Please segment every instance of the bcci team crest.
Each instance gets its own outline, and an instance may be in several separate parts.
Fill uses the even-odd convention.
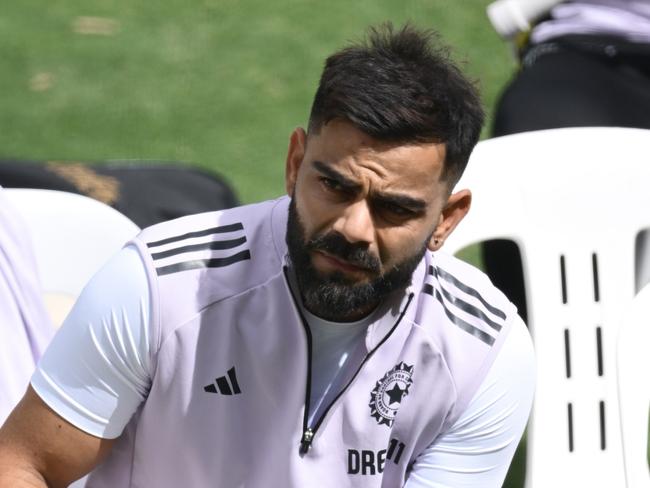
[[[384,424],[391,428],[403,398],[408,395],[410,387],[412,383],[413,366],[409,366],[401,362],[385,374],[383,378],[377,382],[371,393],[369,406],[371,411],[371,416],[375,418],[379,425]]]

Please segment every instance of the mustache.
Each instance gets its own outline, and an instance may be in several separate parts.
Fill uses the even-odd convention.
[[[309,251],[316,251],[314,250],[324,251],[331,255],[357,267],[376,273],[380,272],[380,260],[366,249],[363,245],[356,245],[349,242],[341,235],[335,232],[321,235],[309,240],[305,244],[305,248]]]

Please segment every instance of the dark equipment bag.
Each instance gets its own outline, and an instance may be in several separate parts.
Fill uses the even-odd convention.
[[[128,217],[141,228],[163,221],[190,214],[229,208],[239,204],[236,194],[224,178],[217,174],[182,163],[166,162],[119,161],[93,162],[63,161],[34,161],[0,160],[0,186],[11,188],[35,188],[65,191],[86,195],[113,207]]]

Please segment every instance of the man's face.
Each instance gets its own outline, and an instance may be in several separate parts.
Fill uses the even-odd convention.
[[[401,145],[377,141],[344,121],[332,121],[307,138],[303,130],[297,129],[292,135],[287,162],[287,191],[292,197],[287,234],[289,253],[305,305],[313,313],[327,319],[343,321],[355,320],[370,312],[386,295],[409,284],[412,274],[427,248],[436,249],[450,231],[445,224],[444,210],[449,189],[441,178],[445,153],[444,144],[422,143]]]

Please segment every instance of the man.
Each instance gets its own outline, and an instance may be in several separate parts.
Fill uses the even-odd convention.
[[[89,486],[357,487],[500,486],[528,416],[534,387],[534,364],[529,337],[513,306],[476,270],[438,250],[471,206],[469,190],[451,193],[480,134],[483,115],[476,91],[442,51],[431,46],[432,36],[408,26],[396,32],[389,26],[371,31],[367,44],[353,45],[328,58],[312,108],[307,132],[298,127],[291,135],[286,164],[287,198],[211,213],[190,216],[146,229],[91,281],[40,364],[26,395],[0,433],[0,486],[63,486],[90,470]]]

